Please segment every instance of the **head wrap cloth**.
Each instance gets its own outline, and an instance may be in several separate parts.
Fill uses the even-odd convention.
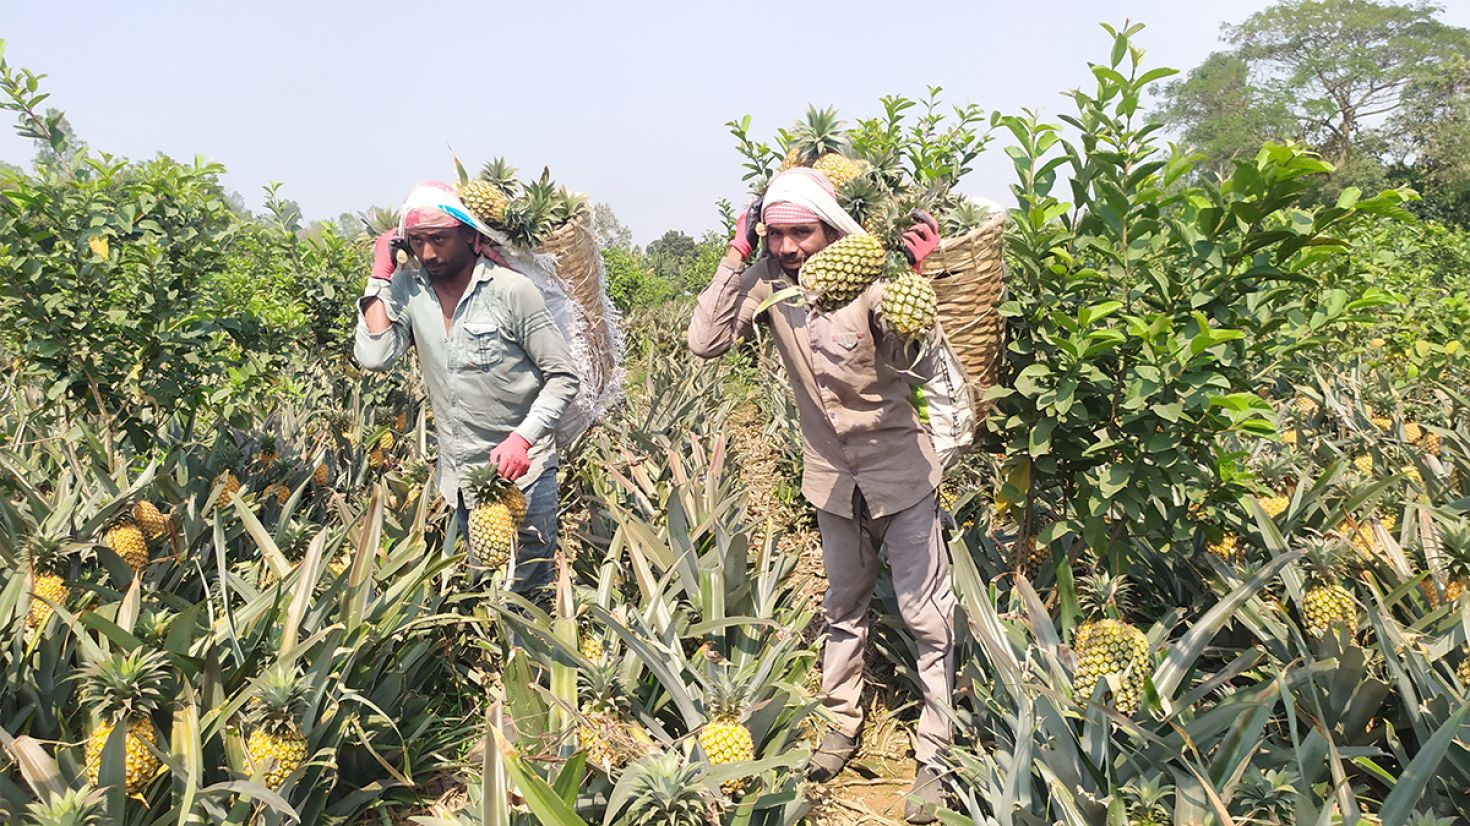
[[[797,167],[774,176],[763,197],[761,216],[763,224],[774,226],[821,221],[845,235],[868,234],[837,202],[832,185],[824,175],[809,168]]]
[[[508,238],[501,232],[490,227],[474,215],[463,202],[455,188],[443,182],[429,181],[415,187],[404,200],[400,212],[400,234],[413,229],[443,228],[463,225],[473,228],[482,236],[499,245],[509,246]]]

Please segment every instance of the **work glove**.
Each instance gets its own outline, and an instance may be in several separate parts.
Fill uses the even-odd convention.
[[[529,471],[530,465],[528,454],[530,445],[522,436],[512,433],[492,450],[489,456],[489,462],[496,467],[500,476],[512,481],[518,479]]]
[[[737,220],[733,236],[727,247],[739,254],[742,259],[749,258],[758,243],[759,238],[756,228],[760,221],[761,205],[761,200],[757,199],[751,205],[741,212]]]
[[[394,229],[379,236],[376,240],[374,247],[374,258],[371,273],[371,278],[390,281],[398,265],[396,255],[399,250],[406,248],[406,243],[399,238],[398,230]]]
[[[915,272],[919,272],[923,260],[937,248],[940,239],[937,223],[933,217],[926,212],[917,209],[910,215],[915,224],[902,234],[905,256],[909,261]]]

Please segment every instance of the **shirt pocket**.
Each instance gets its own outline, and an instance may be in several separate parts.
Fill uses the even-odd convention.
[[[464,323],[467,363],[477,369],[485,369],[495,366],[502,360],[504,347],[500,327],[495,321],[475,321]]]
[[[830,368],[841,372],[854,371],[871,372],[874,364],[874,344],[871,331],[864,319],[853,319],[840,312],[817,327],[815,345],[827,362]]]

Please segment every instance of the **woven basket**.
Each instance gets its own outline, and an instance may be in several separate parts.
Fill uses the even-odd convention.
[[[1003,248],[1006,213],[996,209],[985,221],[965,235],[942,239],[939,247],[924,260],[921,272],[931,278],[938,298],[938,317],[971,387],[980,420],[988,411],[990,403],[983,401],[984,392],[997,383],[1004,353],[1004,322],[997,309],[1003,295],[1004,279]]]
[[[607,380],[615,374],[618,363],[618,344],[613,340],[615,325],[608,324],[602,279],[601,259],[596,239],[591,229],[590,216],[585,214],[561,226],[548,237],[536,252],[553,255],[556,259],[556,271],[567,286],[568,293],[582,309],[587,322],[588,349],[597,363],[591,375]],[[604,387],[592,388],[599,396]]]

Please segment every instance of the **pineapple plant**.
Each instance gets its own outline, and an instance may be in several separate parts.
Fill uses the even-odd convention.
[[[71,590],[65,579],[64,567],[67,557],[59,540],[41,537],[30,541],[27,545],[31,576],[31,598],[25,621],[26,627],[33,630],[43,627],[54,613],[53,605],[65,605],[71,594]]]
[[[129,511],[114,518],[105,529],[103,537],[104,543],[128,565],[135,573],[141,573],[149,562],[150,558],[145,535]]]
[[[629,769],[633,776],[628,782],[629,792],[614,809],[609,809],[607,821],[628,826],[703,826],[710,822],[709,814],[715,802],[704,789],[701,766],[677,751],[670,750],[647,756]]]
[[[1073,645],[1077,666],[1073,687],[1075,699],[1085,703],[1091,697],[1098,682],[1111,676],[1118,679],[1119,687],[1110,700],[1119,713],[1131,716],[1139,707],[1151,662],[1148,642],[1141,631],[1121,618],[1128,610],[1128,584],[1124,576],[1104,572],[1081,579],[1081,602],[1089,617],[1078,629]]]
[[[709,720],[698,730],[697,741],[711,765],[718,765],[755,760],[755,753],[753,739],[750,730],[742,721],[744,710],[744,693],[739,683],[730,676],[728,664],[716,664],[711,666],[715,670],[709,685],[709,696],[706,707]],[[721,785],[726,794],[738,792],[744,784],[740,779],[733,779]]]
[[[1258,474],[1266,488],[1268,495],[1256,497],[1258,503],[1267,516],[1275,520],[1290,508],[1291,499],[1287,492],[1294,483],[1296,474],[1292,460],[1286,456],[1270,456],[1261,464]]]
[[[1315,637],[1323,636],[1334,626],[1343,626],[1351,633],[1356,630],[1357,618],[1356,606],[1352,594],[1342,583],[1342,575],[1345,568],[1345,553],[1339,540],[1316,540],[1308,547],[1308,558],[1312,585],[1303,594],[1302,613],[1305,627],[1309,635]]]
[[[918,273],[908,271],[886,282],[880,305],[880,313],[891,329],[903,338],[924,341],[933,333],[937,319],[938,299],[930,279]]]
[[[580,676],[587,688],[589,696],[582,706],[581,720],[578,726],[578,738],[582,748],[586,751],[588,763],[608,774],[651,751],[653,747],[651,739],[636,723],[625,722],[628,716],[627,690],[618,676],[618,667],[616,663],[602,661],[600,657],[592,659],[597,667],[582,672]]]
[[[517,533],[526,511],[525,495],[512,482],[501,477],[495,467],[483,466],[471,471],[466,478],[466,484],[472,494],[475,504],[469,513],[468,540],[471,558],[490,569],[499,569],[506,565],[515,548]]]
[[[1470,523],[1461,522],[1447,527],[1440,532],[1440,542],[1446,558],[1445,566],[1446,578],[1444,588],[1445,600],[1452,603],[1457,601],[1466,590],[1467,582],[1470,582]]]
[[[116,726],[124,727],[125,774],[124,785],[126,794],[136,794],[160,771],[161,762],[148,747],[158,745],[159,737],[150,715],[162,704],[167,673],[166,659],[162,652],[138,649],[128,654],[117,653],[90,665],[82,674],[82,695],[84,702],[96,712],[99,721],[84,745],[86,778],[94,785],[98,783],[103,751]]]
[[[247,760],[252,772],[261,775],[266,786],[276,791],[304,762],[307,755],[307,743],[299,724],[302,687],[298,676],[284,668],[273,668],[266,676],[260,692],[248,702],[248,710],[253,726],[246,743]]]
[[[799,166],[807,166],[825,175],[835,189],[840,189],[849,182],[862,176],[869,167],[865,161],[849,157],[851,146],[842,121],[838,119],[835,108],[818,109],[810,105],[803,121],[792,130],[782,165],[782,171]]]

